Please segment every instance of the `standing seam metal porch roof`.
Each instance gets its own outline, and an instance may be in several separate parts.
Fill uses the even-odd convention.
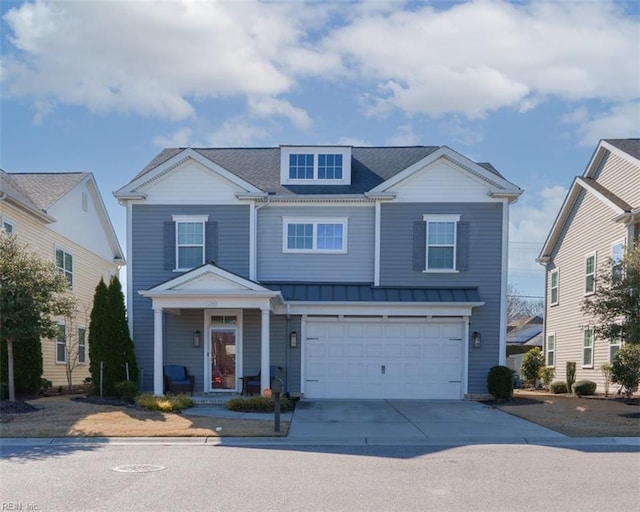
[[[353,283],[349,284],[339,283],[277,283],[261,282],[260,285],[275,291],[280,291],[285,301],[304,302],[405,302],[459,303],[482,302],[477,288],[422,288],[400,287],[376,287],[366,283]]]

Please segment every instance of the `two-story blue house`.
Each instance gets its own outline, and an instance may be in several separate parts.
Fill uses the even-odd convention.
[[[240,392],[243,376],[261,374],[261,390],[269,387],[269,366],[282,366],[288,392],[314,398],[429,398],[456,399],[485,394],[488,369],[505,360],[507,261],[509,206],[523,192],[488,164],[474,162],[447,147],[282,146],[273,148],[165,149],[115,195],[127,209],[128,311],[131,331],[144,377],[142,387],[160,395],[163,391],[163,365],[182,364],[196,377],[196,392]]]

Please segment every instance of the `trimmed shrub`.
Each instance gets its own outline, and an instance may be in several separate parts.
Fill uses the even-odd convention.
[[[604,379],[604,391],[605,397],[608,397],[611,381],[612,369],[612,365],[606,363],[599,366]]]
[[[49,379],[41,378],[41,382],[39,392],[39,394],[43,395],[52,388],[52,383]]]
[[[514,377],[513,379],[514,371],[507,367],[498,365],[499,366],[493,366],[488,373],[487,380],[488,391],[498,400],[510,400],[513,395]]]
[[[136,383],[132,381],[128,381],[124,380],[115,384],[115,390],[116,394],[124,400],[133,402],[138,393],[138,387]]]
[[[549,389],[552,393],[557,394],[563,394],[568,392],[567,383],[562,381],[555,381],[550,384]]]
[[[522,360],[520,368],[520,373],[524,380],[528,382],[532,387],[535,387],[539,371],[544,365],[544,357],[539,346],[534,348],[526,353]]]
[[[541,368],[539,372],[539,376],[545,388],[548,389],[555,376],[555,369],[546,366]]]
[[[572,391],[573,384],[575,383],[576,367],[576,362],[567,361],[566,366],[566,381],[568,392]]]
[[[274,399],[260,396],[256,397],[244,398],[235,398],[226,402],[225,406],[228,410],[240,412],[274,412]],[[281,411],[292,411],[295,407],[295,401],[285,397],[280,398],[280,405]]]
[[[597,385],[595,382],[587,380],[581,380],[573,383],[572,389],[573,393],[579,396],[590,395],[596,394],[595,393]]]
[[[631,398],[635,390],[637,389],[640,382],[640,345],[625,344],[615,355],[611,371],[611,378],[612,382],[619,384],[624,388],[627,397]]]
[[[176,412],[186,408],[192,407],[194,403],[191,398],[183,394],[173,395],[169,394],[164,396],[156,396],[150,393],[143,393],[136,397],[135,401],[138,406],[152,411],[169,412]]]

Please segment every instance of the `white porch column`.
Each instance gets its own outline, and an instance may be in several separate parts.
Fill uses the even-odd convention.
[[[264,390],[270,387],[270,308],[265,308],[261,310],[261,373],[260,394],[262,394]]]
[[[163,361],[162,312],[163,312],[162,308],[154,308],[154,390],[154,395],[159,396],[163,394]]]

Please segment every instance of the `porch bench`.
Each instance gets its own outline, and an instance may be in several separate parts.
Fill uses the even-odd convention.
[[[261,371],[257,375],[242,377],[242,390],[241,395],[246,396],[255,392],[259,394],[261,393]],[[270,368],[270,383],[276,376],[277,370],[280,370],[282,378],[284,375],[284,371],[282,367],[273,365]]]
[[[195,377],[189,374],[187,369],[185,366],[177,365],[168,365],[163,368],[164,380],[164,392],[179,393],[189,393],[193,396],[195,381]]]

